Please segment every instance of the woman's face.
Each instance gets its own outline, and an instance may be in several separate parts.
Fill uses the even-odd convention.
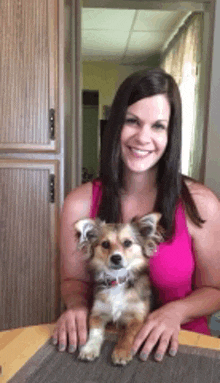
[[[168,140],[168,130],[170,115],[170,105],[167,97],[163,94],[159,94],[153,96],[141,99],[128,107],[124,124],[122,128],[120,140],[121,148],[121,154],[125,167],[132,172],[144,172],[150,169],[156,165],[162,156],[166,148]]]

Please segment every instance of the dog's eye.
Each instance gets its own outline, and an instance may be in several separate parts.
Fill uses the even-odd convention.
[[[128,239],[126,239],[123,244],[125,248],[126,247],[127,248],[131,246],[132,245],[132,241]]]
[[[109,249],[110,247],[110,242],[108,241],[103,241],[101,244],[104,249]]]

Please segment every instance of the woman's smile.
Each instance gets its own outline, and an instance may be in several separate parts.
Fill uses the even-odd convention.
[[[128,145],[128,150],[130,150],[131,154],[132,155],[136,158],[139,159],[143,159],[148,157],[153,151],[146,150],[140,149],[133,147],[129,147]]]

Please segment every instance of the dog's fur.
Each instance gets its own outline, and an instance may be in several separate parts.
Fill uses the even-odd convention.
[[[128,224],[107,224],[99,220],[87,219],[79,220],[75,225],[79,241],[79,247],[85,251],[89,259],[89,263],[95,284],[93,305],[89,321],[89,335],[87,343],[80,350],[79,358],[83,360],[93,360],[100,355],[100,351],[104,338],[105,327],[108,322],[115,322],[120,326],[119,339],[112,355],[112,360],[114,364],[126,365],[132,358],[131,348],[135,337],[141,328],[150,310],[150,297],[151,293],[148,273],[148,262],[149,258],[155,251],[158,243],[162,242],[162,236],[158,228],[158,222],[161,216],[159,213],[153,213],[138,219],[134,219]]]

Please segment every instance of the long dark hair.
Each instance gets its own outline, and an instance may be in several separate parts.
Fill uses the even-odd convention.
[[[112,105],[108,122],[104,132],[101,151],[100,172],[100,177],[102,184],[102,197],[98,213],[98,217],[108,222],[121,222],[121,209],[120,196],[123,185],[123,167],[120,150],[120,138],[121,130],[125,120],[126,111],[129,106],[143,98],[159,94],[165,94],[170,104],[171,110],[168,132],[168,143],[165,151],[158,164],[157,181],[157,195],[154,210],[162,213],[161,224],[165,230],[165,235],[166,239],[171,239],[174,232],[174,218],[176,205],[180,198],[186,206],[186,210],[193,222],[199,226],[203,222],[197,210],[189,191],[184,178],[181,174],[180,164],[181,152],[181,100],[179,90],[177,85],[173,78],[163,70],[159,68],[156,68],[145,71],[137,72],[131,75],[122,83],[117,92]]]

